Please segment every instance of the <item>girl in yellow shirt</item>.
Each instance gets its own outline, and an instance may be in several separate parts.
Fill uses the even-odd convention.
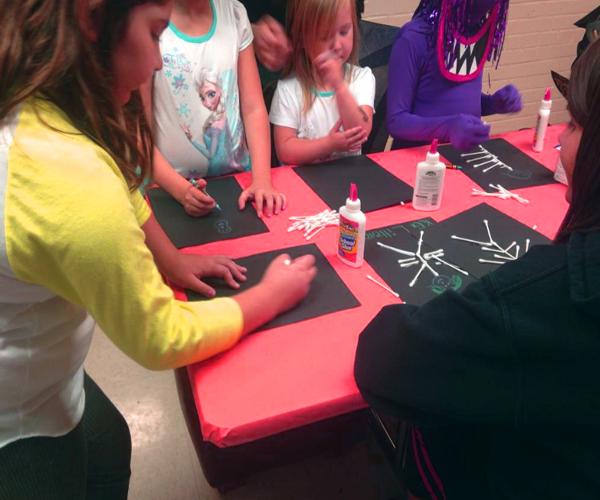
[[[160,272],[179,285],[210,294],[215,292],[200,280],[207,275],[221,276],[235,287],[245,271],[227,258],[183,255],[172,246],[136,189],[151,170],[152,141],[136,89],[162,65],[157,41],[168,21],[173,1],[81,0],[77,1],[29,0],[22,2],[2,2],[0,11],[0,228],[0,498],[126,498],[129,478],[130,440],[126,424],[112,404],[82,371],[95,323],[128,355],[149,369],[168,369],[199,361],[232,347],[242,336],[297,303],[306,293],[315,274],[314,259],[308,255],[292,261],[284,254],[272,262],[260,284],[232,298],[219,298],[201,303],[179,303],[162,280]],[[139,164],[143,175],[135,174]]]

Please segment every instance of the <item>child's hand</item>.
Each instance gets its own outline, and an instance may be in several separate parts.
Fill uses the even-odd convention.
[[[362,127],[358,126],[345,131],[341,131],[342,123],[340,119],[331,130],[328,136],[332,153],[333,152],[355,152],[360,150],[363,143],[367,140],[368,136],[366,131]]]
[[[170,268],[166,277],[173,283],[184,288],[189,289],[208,297],[214,297],[216,293],[212,287],[203,282],[200,278],[205,277],[217,277],[223,279],[231,288],[238,289],[239,283],[246,280],[245,274],[247,269],[238,265],[232,260],[223,256],[213,256],[185,254],[179,253],[180,257],[177,265]]]
[[[332,51],[328,50],[318,55],[314,61],[315,66],[323,84],[326,86],[336,90],[344,81],[343,61]]]
[[[263,213],[269,217],[273,214],[278,215],[280,211],[284,210],[287,204],[287,199],[285,194],[279,192],[272,187],[270,183],[266,184],[260,184],[253,182],[250,186],[243,191],[239,198],[239,206],[240,210],[244,209],[248,200],[254,200],[255,204],[255,208],[258,216],[262,217]]]
[[[291,44],[282,25],[271,16],[265,15],[253,26],[254,44],[256,54],[260,62],[268,69],[272,71],[279,71],[288,62],[292,52]]]
[[[181,197],[182,198],[177,200],[182,204],[187,214],[194,216],[202,216],[211,212],[216,205],[216,201],[203,190],[207,184],[204,179],[196,179],[197,188],[190,183]]]
[[[282,254],[275,258],[267,268],[259,285],[268,287],[273,298],[278,304],[279,313],[283,312],[293,307],[305,297],[309,291],[310,285],[317,273],[314,256],[310,255],[305,255],[292,260],[288,254]]]

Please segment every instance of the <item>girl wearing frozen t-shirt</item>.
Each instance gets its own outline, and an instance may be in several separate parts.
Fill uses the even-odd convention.
[[[216,202],[205,192],[206,181],[201,178],[252,170],[253,182],[240,196],[239,207],[243,209],[247,201],[254,199],[258,215],[278,213],[285,207],[286,197],[272,188],[270,171],[270,138],[269,123],[252,45],[252,30],[244,6],[236,0],[177,0],[168,27],[159,38],[163,67],[155,74],[152,84],[143,89],[147,104],[153,101],[152,110],[155,129],[154,180],[180,202],[190,215],[204,215],[214,208]]]
[[[370,69],[354,65],[358,48],[358,30],[354,2],[350,0],[291,0],[288,6],[288,22],[293,51],[290,63],[285,72],[288,77],[278,83],[271,107],[270,120],[273,124],[276,150],[280,161],[285,164],[311,163],[341,156],[360,154],[361,145],[367,138],[371,130],[375,89],[375,79]]]

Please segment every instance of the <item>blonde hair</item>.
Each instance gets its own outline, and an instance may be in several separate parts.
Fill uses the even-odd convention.
[[[298,79],[302,89],[304,105],[304,112],[308,111],[314,103],[315,98],[314,89],[318,80],[318,76],[309,53],[311,47],[319,36],[330,31],[334,25],[339,11],[345,6],[350,6],[353,28],[353,47],[348,60],[351,64],[357,64],[358,58],[359,36],[358,18],[356,12],[356,6],[354,0],[290,0],[287,9],[287,28],[293,49],[291,58],[284,69],[284,77],[294,74]],[[351,77],[351,71],[346,71],[345,77],[349,81]]]

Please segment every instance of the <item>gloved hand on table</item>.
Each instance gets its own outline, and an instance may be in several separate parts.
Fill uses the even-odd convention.
[[[475,116],[463,114],[460,114],[447,120],[443,127],[445,130],[445,135],[452,145],[457,149],[461,151],[470,151],[480,144],[490,139],[489,133],[491,126]]]

